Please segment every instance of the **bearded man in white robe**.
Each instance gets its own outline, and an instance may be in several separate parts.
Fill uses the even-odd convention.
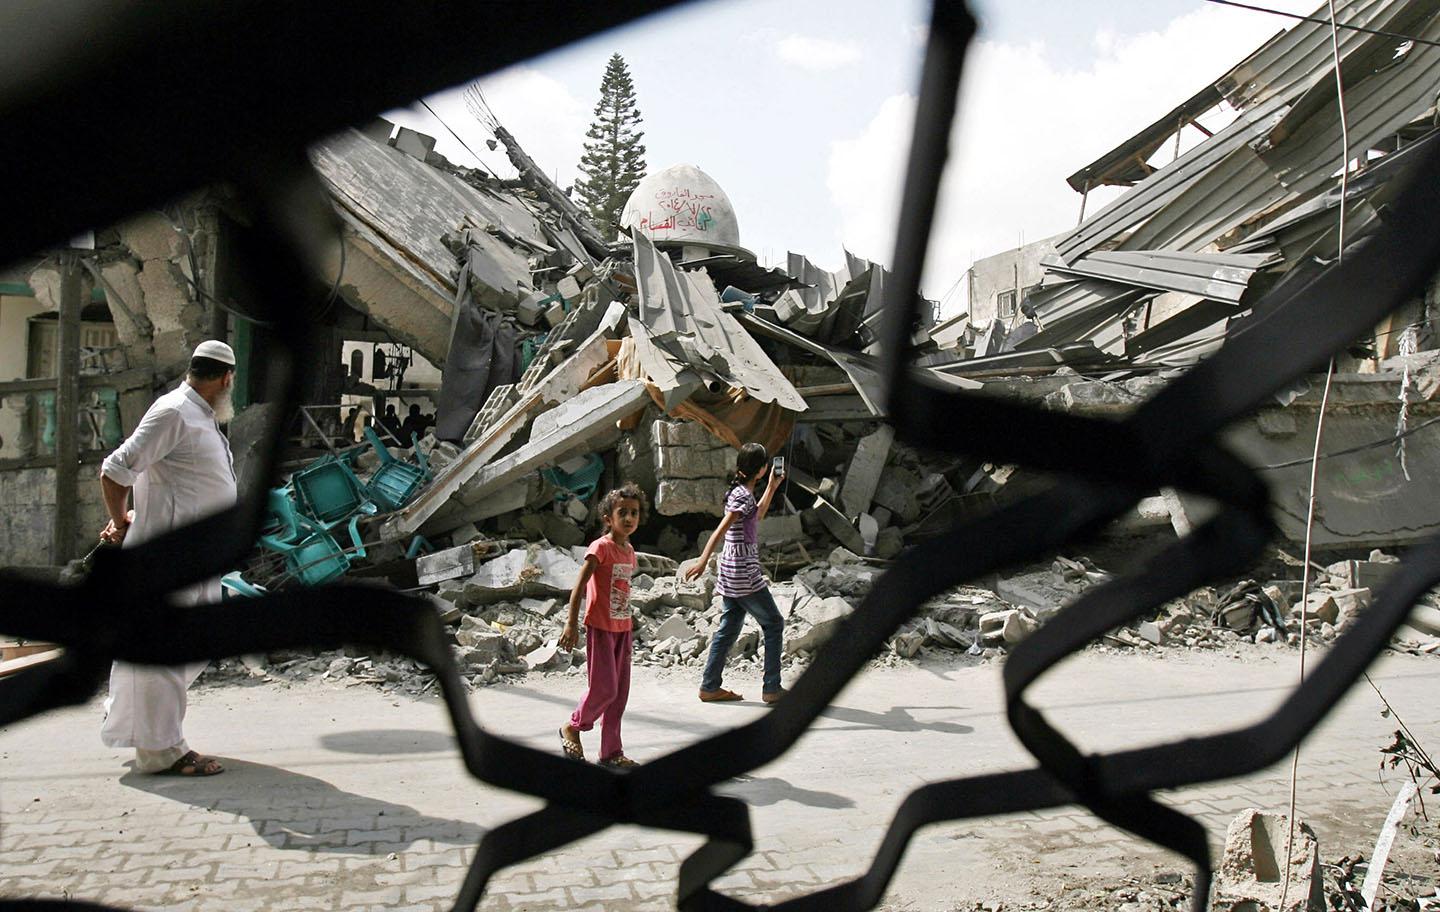
[[[230,446],[218,427],[232,418],[231,396],[236,360],[232,348],[212,339],[196,347],[184,382],[152,404],[133,433],[103,462],[100,480],[109,522],[101,534],[102,541],[129,548],[234,505],[238,496]],[[187,689],[209,663],[200,662],[178,667],[138,665],[118,661],[113,664],[101,735],[106,746],[136,749],[136,771],[185,775],[213,775],[224,771],[215,759],[196,754],[186,743],[183,733]],[[183,606],[219,601],[219,579],[190,586],[173,597]]]

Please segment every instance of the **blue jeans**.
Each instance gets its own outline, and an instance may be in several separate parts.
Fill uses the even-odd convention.
[[[720,688],[725,662],[731,649],[741,630],[746,612],[754,617],[761,629],[764,642],[763,689],[765,693],[777,693],[781,691],[781,653],[783,629],[783,620],[767,587],[742,597],[722,597],[724,608],[719,626],[712,638],[701,684],[701,690],[712,691]]]

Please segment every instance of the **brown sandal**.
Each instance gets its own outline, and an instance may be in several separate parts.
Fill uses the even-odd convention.
[[[563,754],[568,758],[583,761],[585,760],[583,745],[578,736],[573,739],[566,735],[565,727],[563,725],[559,730]]]
[[[192,750],[184,755],[162,773],[183,776],[211,776],[224,772],[224,768],[219,762],[212,758],[202,756]]]
[[[606,767],[619,768],[628,768],[640,766],[640,764],[621,753],[599,761],[599,765]]]
[[[711,691],[707,691],[703,690],[699,691],[699,698],[701,702],[726,702],[743,700],[743,696],[737,693],[722,688]]]

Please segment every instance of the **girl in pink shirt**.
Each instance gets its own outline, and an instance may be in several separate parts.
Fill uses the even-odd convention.
[[[561,747],[565,756],[584,761],[584,750],[578,733],[591,730],[598,719],[602,724],[599,764],[621,768],[639,765],[624,755],[621,737],[621,719],[628,700],[632,651],[632,622],[630,600],[630,583],[637,560],[629,539],[645,516],[646,504],[643,492],[632,483],[609,492],[601,501],[600,510],[607,532],[591,544],[570,597],[568,618],[557,644],[563,649],[573,649],[578,641],[578,614],[582,591],[586,601],[585,627],[588,688],[568,722],[560,728]]]

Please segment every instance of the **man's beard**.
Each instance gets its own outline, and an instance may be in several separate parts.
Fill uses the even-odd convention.
[[[227,424],[235,416],[231,388],[226,388],[221,391],[219,398],[213,406],[216,423],[221,424]]]

